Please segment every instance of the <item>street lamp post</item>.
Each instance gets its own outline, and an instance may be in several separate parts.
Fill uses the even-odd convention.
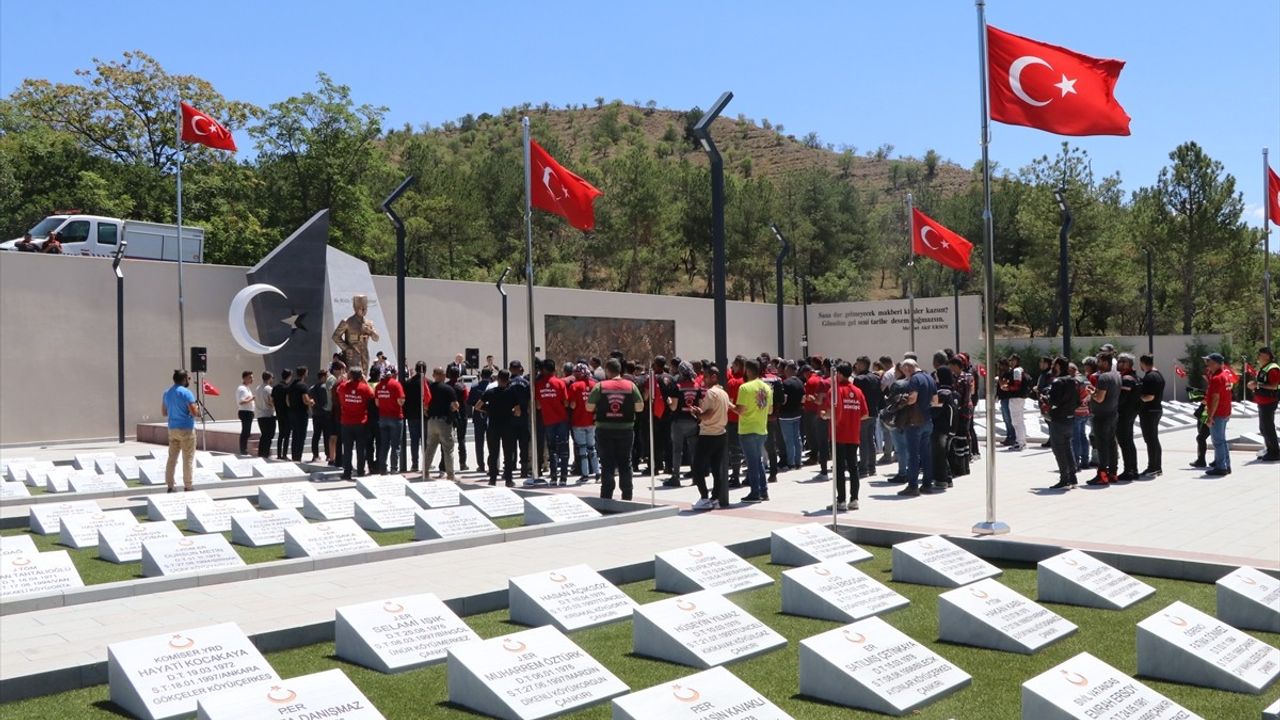
[[[122,261],[128,244],[127,240],[121,239],[113,257],[112,266],[116,278],[117,334],[118,436],[118,441],[124,444],[126,437],[125,388],[124,347],[124,279],[122,267]]]
[[[803,331],[801,341],[802,355],[806,360],[810,357],[809,346],[809,312],[810,290],[809,282],[807,276],[801,276],[800,280],[802,283]]]
[[[1060,187],[1054,190],[1054,196],[1060,211],[1059,258],[1059,270],[1058,274],[1059,290],[1060,320],[1062,331],[1062,356],[1072,358],[1071,344],[1070,307],[1068,280],[1068,236],[1073,223],[1073,217],[1065,196],[1066,187]]]
[[[1149,246],[1145,251],[1146,257],[1146,313],[1145,322],[1148,338],[1148,354],[1154,355],[1154,325],[1153,302],[1153,260],[1152,251]]]
[[[694,126],[693,133],[708,156],[710,162],[712,202],[713,278],[713,303],[715,362],[719,368],[727,367],[727,318],[724,219],[724,184],[723,161],[710,134],[711,125],[733,98],[732,92],[726,91],[716,101],[711,108]]]
[[[511,269],[508,265],[504,270],[496,284],[497,289],[501,296],[502,338],[502,347],[503,367],[507,367],[509,362],[508,347],[508,295],[504,287],[505,280]]]
[[[396,236],[396,286],[397,308],[397,365],[399,380],[402,384],[407,382],[406,313],[406,233],[403,220],[392,209],[393,203],[414,184],[416,177],[410,174],[383,202],[380,207],[394,225]],[[407,434],[402,426],[399,457],[402,467],[407,456]]]
[[[770,225],[775,237],[779,240],[781,247],[776,259],[776,290],[775,297],[776,301],[778,357],[786,357],[784,329],[784,305],[783,268],[784,260],[790,250],[790,245],[776,224]]]

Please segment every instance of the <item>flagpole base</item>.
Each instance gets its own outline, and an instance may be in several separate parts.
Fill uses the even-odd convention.
[[[971,531],[977,535],[998,535],[1007,534],[1011,532],[1009,524],[1000,521],[985,521],[974,525]]]

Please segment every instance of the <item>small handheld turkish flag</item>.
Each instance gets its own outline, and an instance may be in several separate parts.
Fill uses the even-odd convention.
[[[219,389],[207,380],[202,380],[202,390],[205,395],[216,397],[221,395]]]
[[[912,244],[914,253],[933,259],[947,267],[967,273],[971,272],[970,257],[973,245],[964,238],[946,228],[917,209],[912,210]]]
[[[196,143],[219,149],[235,152],[237,148],[231,133],[224,127],[205,113],[194,108],[186,103],[180,103],[182,119],[182,128],[181,137],[182,141]]]
[[[987,26],[990,118],[1004,123],[1031,127],[1062,135],[1129,135],[1129,117],[1114,96],[1114,87],[1125,64],[1119,60],[1093,58],[1062,47],[1036,41]]]
[[[1280,227],[1280,175],[1270,168],[1268,168],[1268,190],[1269,218],[1271,223]]]
[[[530,140],[531,203],[533,207],[562,216],[575,228],[585,231],[594,229],[594,198],[604,194],[588,182],[560,165],[537,142]]]

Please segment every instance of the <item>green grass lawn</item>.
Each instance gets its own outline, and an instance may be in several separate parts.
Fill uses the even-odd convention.
[[[973,685],[910,716],[922,720],[1020,718],[1020,683],[1085,650],[1127,673],[1136,673],[1135,624],[1177,598],[1212,615],[1215,607],[1214,585],[1143,577],[1158,593],[1128,610],[1116,612],[1053,604],[1052,609],[1081,627],[1077,633],[1031,657],[937,642],[936,588],[890,582],[890,550],[869,547],[875,559],[857,566],[912,600],[909,606],[884,617],[888,622],[947,658],[973,676]],[[832,706],[798,697],[798,641],[840,624],[780,614],[780,581],[772,586],[731,596],[736,603],[789,639],[785,648],[729,666],[730,670],[799,720],[827,720],[831,718],[882,718],[877,714]],[[385,675],[336,659],[332,642],[268,654],[269,661],[285,679],[337,667],[343,669],[388,719],[442,718],[474,719],[476,715],[447,703],[445,664],[394,675]],[[572,633],[571,638],[635,690],[675,680],[698,670],[630,655],[633,634],[629,621]],[[1257,697],[1146,679],[1151,687],[1208,720],[1255,720],[1280,693],[1280,683]],[[9,720],[108,718],[117,716],[105,685],[0,706],[0,715]],[[467,622],[484,638],[516,631],[505,610],[468,617]],[[1035,598],[1035,568],[1002,563],[1006,571],[1000,581],[1031,598]],[[643,604],[668,595],[654,591],[652,580],[623,586],[623,590]],[[578,719],[602,720],[611,716],[608,703],[568,716]],[[785,568],[769,564],[767,556],[752,561],[776,579]],[[1280,634],[1252,633],[1270,645],[1280,644]]]
[[[0,530],[2,536],[28,535],[34,542],[39,551],[67,550],[84,583],[88,585],[142,578],[141,562],[116,564],[98,557],[98,547],[74,549],[58,544],[58,534],[42,535],[31,533],[24,527]],[[248,564],[253,564],[286,559],[283,544],[252,548],[233,544],[232,546]],[[410,528],[383,532],[366,531],[381,546],[414,542],[414,530]],[[523,516],[493,519],[494,524],[503,530],[523,526]],[[186,521],[179,521],[174,524],[188,534],[193,535],[197,534],[186,530]],[[221,533],[230,543],[231,532]]]

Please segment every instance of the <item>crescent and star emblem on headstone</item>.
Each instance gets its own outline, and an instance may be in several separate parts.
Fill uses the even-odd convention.
[[[692,703],[700,700],[700,693],[692,688],[685,688],[678,684],[672,686],[672,696],[679,701],[686,703]]]
[[[550,580],[557,583],[562,583],[568,580],[568,577],[558,572],[552,572],[549,576]]]
[[[860,645],[866,642],[867,638],[864,634],[846,629],[842,633],[847,642]]]
[[[821,576],[829,576],[831,573],[830,569],[820,566],[815,566],[814,569],[815,574]]]
[[[1041,65],[1052,71],[1052,66],[1042,58],[1028,55],[1017,58],[1010,66],[1008,76],[1012,92],[1023,102],[1034,107],[1042,107],[1052,102],[1053,98],[1038,100],[1029,95],[1022,86],[1021,76],[1024,70],[1030,65]],[[1064,97],[1068,94],[1078,94],[1074,86],[1078,79],[1069,79],[1065,74],[1061,74],[1061,81],[1052,85],[1061,91],[1060,97]]]
[[[1089,684],[1088,678],[1078,673],[1062,670],[1061,673],[1065,680],[1071,684],[1083,687]]]
[[[19,557],[10,562],[12,566],[19,567],[28,565],[33,561],[29,558],[23,557]]]
[[[283,704],[293,701],[297,696],[295,692],[278,686],[272,686],[266,694],[267,699],[272,703]]]
[[[168,642],[169,646],[176,649],[180,649],[192,647],[195,643],[194,639],[178,634],[174,634]]]
[[[691,557],[698,558],[703,557],[704,553],[699,550],[691,548],[686,553]]]
[[[969,593],[976,598],[981,599],[987,599],[990,597],[988,593],[984,591],[974,588],[970,588]]]
[[[404,610],[404,606],[394,601],[388,601],[383,604],[382,609],[386,612],[392,614],[398,614]]]
[[[1184,619],[1178,616],[1174,615],[1164,614],[1164,617],[1173,625],[1181,627],[1184,627],[1188,625],[1188,622]]]
[[[686,612],[690,612],[696,609],[697,605],[691,601],[683,600],[678,600],[675,605],[679,609]]]
[[[1241,576],[1240,580],[1243,584],[1250,585],[1255,585],[1258,583],[1252,577],[1246,576]]]
[[[513,653],[517,653],[525,651],[527,649],[527,645],[523,642],[507,638],[502,641],[502,645],[503,649]]]

